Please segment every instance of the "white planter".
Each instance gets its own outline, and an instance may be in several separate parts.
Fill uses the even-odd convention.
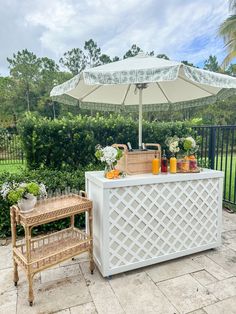
[[[18,205],[21,211],[24,212],[29,212],[33,210],[37,202],[37,198],[34,196],[30,194],[27,195],[28,198],[26,199],[20,199],[22,200],[18,201]]]

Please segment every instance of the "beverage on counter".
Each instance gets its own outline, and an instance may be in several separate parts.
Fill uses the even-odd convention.
[[[175,156],[172,156],[170,159],[170,173],[175,174],[177,171],[177,160]]]
[[[165,150],[163,150],[163,152],[161,160],[161,172],[166,173],[168,172],[168,162],[165,152]]]
[[[155,156],[153,160],[152,161],[152,174],[155,175],[159,174],[160,170],[160,160],[161,159],[157,158],[157,152],[155,152]]]

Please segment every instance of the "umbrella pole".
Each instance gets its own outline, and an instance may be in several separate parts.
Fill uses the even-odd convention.
[[[142,94],[143,88],[139,88],[139,149],[142,149]]]

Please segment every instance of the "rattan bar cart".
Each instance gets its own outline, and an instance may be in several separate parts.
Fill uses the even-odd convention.
[[[13,250],[14,282],[16,287],[19,279],[18,274],[18,266],[21,266],[26,273],[29,286],[28,297],[29,305],[32,306],[34,301],[33,284],[33,278],[35,274],[41,271],[80,254],[86,251],[89,253],[90,267],[91,274],[94,270],[93,253],[92,228],[92,201],[79,195],[71,194],[69,195],[49,199],[37,203],[33,211],[26,213],[21,212],[16,204],[10,208],[11,221],[12,241]],[[36,226],[62,219],[70,216],[70,227],[44,236],[36,237],[32,237],[32,229]],[[74,226],[75,215],[87,212],[87,217],[88,223],[86,233],[80,230]],[[21,241],[17,241],[16,226],[18,224],[22,225],[25,232],[25,238]]]

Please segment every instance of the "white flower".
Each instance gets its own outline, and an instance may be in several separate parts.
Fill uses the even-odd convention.
[[[107,146],[104,148],[100,150],[102,150],[102,154],[103,154],[101,158],[102,163],[103,162],[106,162],[107,164],[111,164],[115,162],[116,160],[117,155],[117,151],[116,148],[115,148],[111,146]]]
[[[175,139],[177,138],[172,138],[169,142],[169,148],[170,152],[175,153],[179,152],[178,142],[179,141]]]
[[[8,194],[11,189],[11,187],[9,183],[8,182],[4,182],[6,183],[3,183],[2,188],[0,192],[1,196],[2,194],[3,199],[7,199],[6,198]]]

